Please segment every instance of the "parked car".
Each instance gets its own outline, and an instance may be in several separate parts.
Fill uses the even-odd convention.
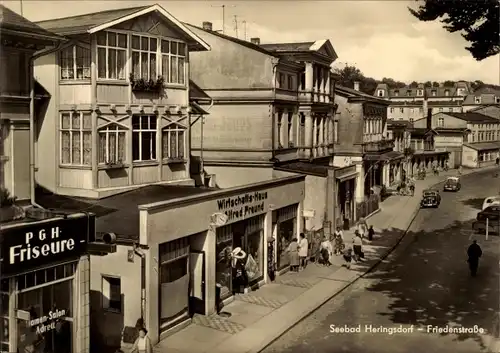
[[[484,210],[488,207],[492,205],[495,205],[500,204],[500,196],[496,195],[498,196],[493,196],[487,197],[484,201],[482,206],[482,210]]]
[[[488,232],[493,233],[500,234],[500,204],[494,204],[477,213],[476,221],[473,226],[473,230],[474,229],[479,232],[486,232],[486,223],[488,223]]]
[[[448,177],[444,184],[443,189],[443,191],[459,191],[461,188],[460,178],[458,177]]]
[[[441,200],[441,196],[438,190],[434,190],[428,189],[423,191],[422,197],[420,205],[421,208],[432,207],[433,207],[437,208],[440,204]]]

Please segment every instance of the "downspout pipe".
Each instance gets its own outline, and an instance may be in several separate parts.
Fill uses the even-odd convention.
[[[35,176],[35,90],[34,67],[34,61],[42,56],[50,54],[57,51],[62,47],[63,43],[59,42],[56,47],[39,52],[30,57],[29,62],[30,95],[29,116],[29,145],[30,151],[29,155],[30,171],[30,201],[32,206],[39,208],[44,208],[36,203],[35,192],[35,183],[36,185]]]
[[[275,57],[271,59],[272,66],[273,80],[273,105],[271,110],[272,118],[271,116],[272,124],[272,140],[271,138],[272,144],[272,154],[271,161],[274,163],[276,160],[275,156],[276,156],[275,152],[276,142],[275,140],[276,136],[276,94],[277,71],[277,67],[279,63],[279,58]],[[278,144],[279,142],[280,137],[278,134]]]
[[[205,118],[202,114],[201,118],[200,139],[200,161],[201,177],[204,185],[205,181],[204,162],[203,152],[204,148],[204,129],[203,127],[205,123]],[[210,100],[210,104],[206,111],[208,112],[213,106],[214,105],[214,101],[211,97]]]
[[[143,325],[145,325],[144,316],[145,316],[146,298],[146,258],[144,252],[143,253],[141,249],[138,249],[135,245],[134,248],[134,253],[141,258],[141,318]]]

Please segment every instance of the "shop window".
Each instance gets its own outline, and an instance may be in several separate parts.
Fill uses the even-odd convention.
[[[297,205],[294,205],[278,210],[277,223],[277,266],[278,270],[283,269],[289,266],[289,257],[287,251],[286,251],[292,239],[296,237],[296,227]]]
[[[122,312],[121,284],[121,279],[117,277],[106,276],[102,276],[102,303],[103,309],[116,312]]]
[[[46,269],[35,271],[24,275],[18,276],[18,290],[22,290],[41,285],[57,280],[68,278],[74,275],[76,264],[67,264],[65,265],[60,265]]]
[[[160,294],[160,323],[161,329],[167,329],[184,318],[188,316],[189,286],[188,258],[189,256],[189,237],[185,237],[177,240],[161,244],[159,248],[160,269],[159,270]]]
[[[221,291],[220,295],[222,300],[230,296],[232,292],[232,278],[231,257],[231,253],[233,249],[233,238],[230,224],[227,226],[217,228],[216,233],[216,282],[220,287]]]

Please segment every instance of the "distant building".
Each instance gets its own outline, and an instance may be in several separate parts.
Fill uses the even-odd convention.
[[[375,90],[374,94],[376,97],[386,99],[390,101],[390,105],[388,109],[388,119],[414,121],[425,117],[427,113],[427,109],[432,109],[432,114],[443,112],[462,112],[461,105],[467,95],[471,93],[472,91],[468,83],[464,81],[457,81],[453,86],[425,87],[422,83],[416,87],[390,88],[385,84],[379,84]]]
[[[500,107],[500,90],[487,87],[478,90],[466,96],[462,104],[464,111],[469,111],[482,106],[490,106],[492,105]]]

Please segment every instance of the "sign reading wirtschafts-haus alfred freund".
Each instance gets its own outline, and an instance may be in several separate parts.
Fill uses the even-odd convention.
[[[94,232],[94,225],[90,222],[96,222],[94,217],[72,217],[65,219],[56,219],[49,221],[38,222],[25,224],[21,226],[3,229],[0,234],[2,254],[0,273],[3,277],[17,275],[24,273],[49,265],[76,259],[86,252],[89,239],[89,231]]]

